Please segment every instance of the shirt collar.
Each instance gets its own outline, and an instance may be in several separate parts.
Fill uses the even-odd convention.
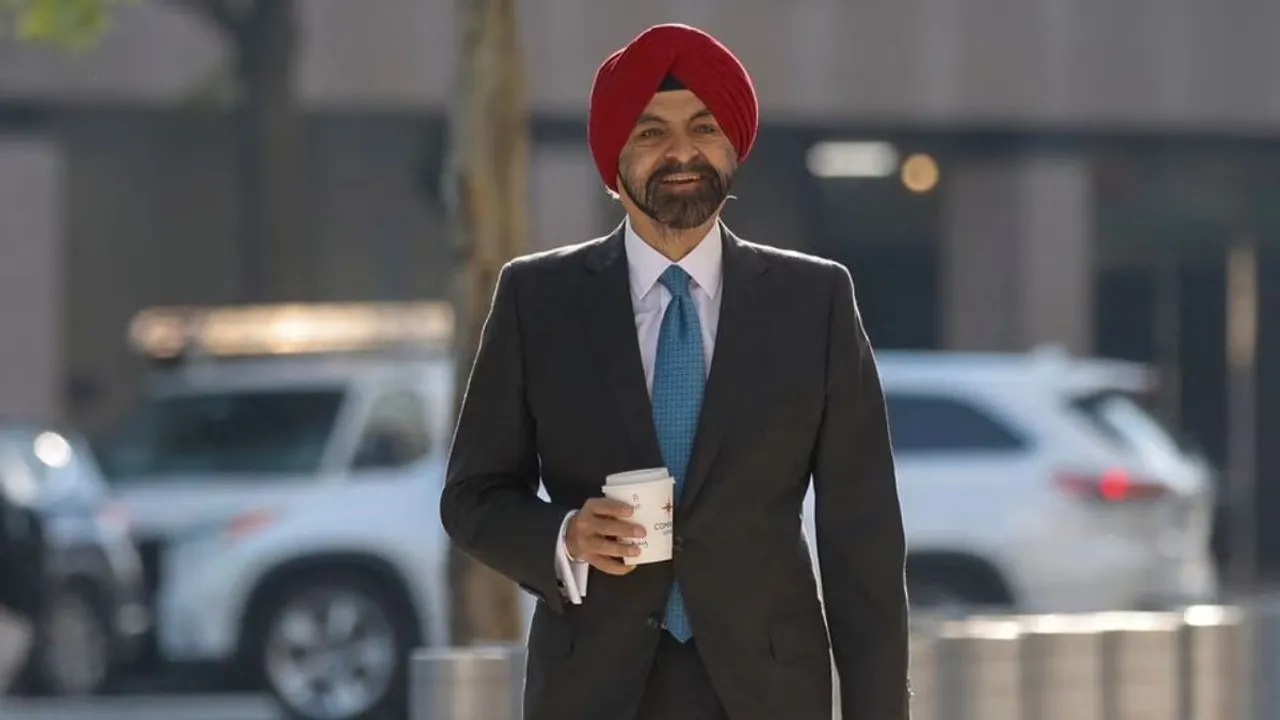
[[[663,272],[674,263],[636,235],[629,220],[625,223],[624,244],[628,264],[633,302],[637,302],[650,292]],[[704,238],[683,258],[677,264],[689,274],[694,283],[712,298],[716,297],[721,287],[723,250],[720,223],[716,222]]]

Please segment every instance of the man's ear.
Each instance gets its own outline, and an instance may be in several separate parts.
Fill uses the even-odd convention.
[[[616,191],[610,191],[614,198],[620,202],[623,200],[624,194],[628,200],[634,201],[626,191],[625,186],[622,180],[621,174],[619,173],[615,180]]]

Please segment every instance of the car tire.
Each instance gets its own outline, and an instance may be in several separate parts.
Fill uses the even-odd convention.
[[[290,579],[267,598],[255,625],[254,662],[258,677],[291,719],[302,720],[346,720],[402,717],[406,711],[408,655],[418,643],[410,609],[379,584],[358,573],[316,573]]]
[[[102,604],[91,589],[82,584],[72,584],[56,589],[46,603],[36,629],[37,634],[29,667],[29,688],[37,695],[80,697],[102,694],[110,685],[115,667],[111,624]]]

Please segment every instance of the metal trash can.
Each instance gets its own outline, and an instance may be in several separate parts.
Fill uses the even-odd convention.
[[[412,655],[410,671],[410,703],[412,720],[521,720],[522,707],[525,649],[522,645],[499,644],[469,647],[422,649]]]
[[[1012,620],[981,619],[945,623],[940,626],[934,648],[935,660],[933,682],[935,720],[1022,720],[1020,643],[1019,624]]]
[[[1252,666],[1249,656],[1249,647],[1244,636],[1244,613],[1240,608],[1227,606],[1192,606],[1182,612],[1180,667],[1182,698],[1185,720],[1251,720]]]
[[[1025,617],[1022,622],[1023,700],[1024,720],[1104,720],[1103,688],[1101,666],[1102,634],[1096,617],[1091,615],[1041,615]]]
[[[1101,670],[1103,685],[1104,717],[1108,720],[1169,720],[1183,717],[1181,681],[1181,639],[1182,617],[1179,613],[1133,612],[1099,613],[1097,618],[1102,634]]]

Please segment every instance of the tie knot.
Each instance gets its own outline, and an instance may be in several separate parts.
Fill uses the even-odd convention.
[[[690,276],[679,265],[671,265],[659,276],[659,281],[674,297],[685,296],[689,295],[689,286]]]

